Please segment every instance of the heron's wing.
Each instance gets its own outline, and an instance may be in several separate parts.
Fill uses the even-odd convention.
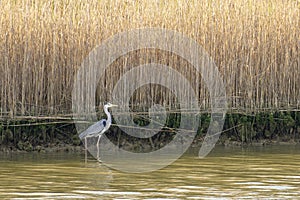
[[[98,133],[100,133],[104,128],[106,124],[106,120],[104,119],[101,120],[95,123],[89,127],[79,135],[80,140],[81,139],[87,137],[93,137],[98,135]]]

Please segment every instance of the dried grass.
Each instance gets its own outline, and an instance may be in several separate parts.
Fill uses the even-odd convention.
[[[255,111],[263,109],[300,109],[300,92],[299,88],[300,80],[300,2],[296,0],[234,0],[226,1],[218,0],[214,1],[208,0],[199,1],[173,0],[157,1],[150,3],[144,0],[111,1],[65,0],[43,1],[39,0],[1,0],[0,4],[1,8],[0,17],[0,70],[2,77],[0,81],[0,117],[31,116],[71,114],[71,98],[74,76],[81,63],[91,50],[104,40],[118,32],[135,28],[150,27],[159,27],[179,31],[196,40],[214,59],[226,83],[226,88],[230,101],[229,107],[238,110]],[[118,77],[125,71],[124,62],[121,57],[114,65],[119,68],[106,72],[113,77],[107,79],[105,87],[98,90],[109,91]],[[199,101],[203,109],[209,108],[208,95],[204,82],[200,80],[199,86]],[[182,70],[185,76],[192,80],[198,77],[192,70]],[[161,54],[159,60],[174,62],[179,58]],[[137,55],[132,55],[132,63],[138,64],[143,62]],[[103,93],[99,92],[99,99],[106,99]],[[160,90],[160,98],[165,98]],[[176,64],[181,69],[185,68],[180,65]]]

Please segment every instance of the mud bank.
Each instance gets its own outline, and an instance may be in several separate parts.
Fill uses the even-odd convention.
[[[231,146],[253,146],[276,145],[293,145],[300,144],[300,111],[288,112],[266,112],[251,114],[232,113],[226,115],[223,131],[218,141],[218,145]],[[43,121],[25,120],[12,121],[2,121],[0,125],[0,151],[8,152],[11,151],[25,151],[29,152],[33,151],[44,152],[75,151],[83,151],[83,145],[78,136],[78,133],[73,122],[44,120]],[[160,131],[150,138],[146,138],[142,139],[133,137],[123,132],[118,126],[114,126],[105,134],[115,145],[126,150],[137,152],[148,152],[156,150],[170,143],[176,134],[176,129],[179,125],[178,115],[173,119],[171,116],[166,123],[167,128]],[[210,123],[210,114],[202,114],[199,119],[199,125],[196,137],[195,137],[191,146],[196,147],[201,146],[203,140],[205,136]],[[137,123],[143,125],[143,121]]]

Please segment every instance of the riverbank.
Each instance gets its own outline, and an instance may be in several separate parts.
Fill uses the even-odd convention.
[[[43,153],[62,152],[82,152],[84,151],[84,147],[82,145],[78,146],[74,145],[66,144],[61,143],[63,144],[51,144],[42,146],[38,146],[30,148],[25,149],[21,149],[18,147],[9,145],[1,146],[0,151],[1,152],[7,153],[14,152],[36,152]],[[28,146],[30,146],[29,144]]]
[[[278,145],[295,145],[300,144],[300,111],[278,111],[276,112],[263,112],[250,115],[249,114],[233,113],[226,115],[223,131],[217,144],[225,146],[255,146]],[[0,130],[0,151],[4,152],[17,151],[24,151],[29,152],[33,151],[42,152],[55,152],[66,151],[75,152],[84,150],[83,145],[79,138],[75,126],[72,121],[67,122],[63,121],[44,120],[30,121],[31,126],[28,125],[28,120],[20,120],[18,121],[11,121],[6,124],[2,122]],[[143,152],[149,152],[161,148],[169,143],[174,137],[176,133],[170,130],[178,128],[178,120],[175,120],[170,117],[166,123],[170,129],[165,131],[161,131],[152,137],[144,139],[132,137],[123,132],[116,126],[112,126],[106,134],[109,139],[116,145],[128,151]],[[205,136],[210,123],[210,114],[201,114],[199,121],[200,125],[198,129],[197,134],[191,146],[194,147],[200,147]]]
[[[18,146],[6,145],[1,145],[0,150],[0,152],[5,153],[10,153],[14,152],[18,153],[27,152],[50,153],[72,152],[76,152],[80,153],[85,151],[84,148],[83,144],[78,145],[61,143],[59,144],[50,144],[40,145],[33,147],[29,144],[27,142],[28,147],[20,149]],[[220,141],[216,144],[217,146],[232,147],[255,147],[276,146],[300,146],[300,140],[292,140],[286,141],[282,139],[277,139],[279,140],[262,140],[250,143],[245,143],[237,141],[226,140],[224,141]],[[195,140],[192,144],[190,148],[197,149],[201,147],[201,142]]]

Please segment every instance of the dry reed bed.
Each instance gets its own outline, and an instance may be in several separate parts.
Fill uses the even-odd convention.
[[[81,63],[91,50],[104,40],[120,31],[124,31],[135,28],[150,27],[160,27],[179,31],[196,40],[212,56],[225,80],[230,109],[257,111],[263,109],[300,109],[300,92],[299,88],[300,80],[300,2],[295,0],[284,1],[280,0],[232,0],[228,1],[216,0],[191,1],[177,0],[158,1],[150,3],[144,0],[111,1],[67,0],[55,0],[51,1],[33,0],[29,1],[21,0],[1,0],[0,4],[1,8],[0,17],[0,70],[1,74],[0,85],[0,117],[63,115],[71,114],[71,98],[74,76]],[[114,83],[125,70],[121,57],[108,72],[113,77],[106,80],[106,85],[100,89],[99,95],[104,95],[102,91],[110,91]],[[199,89],[199,101],[203,109],[209,108],[208,95],[204,83],[200,80]],[[161,54],[157,60],[167,60],[174,63],[177,58],[171,55]],[[185,76],[192,81],[197,77],[193,70],[182,70]],[[132,62],[138,64],[143,63],[138,55],[132,55]],[[183,69],[187,65],[178,67]],[[137,95],[142,99],[144,95]],[[99,99],[108,98],[103,96]]]

